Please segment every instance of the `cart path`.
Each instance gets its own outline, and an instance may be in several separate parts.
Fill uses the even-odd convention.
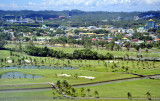
[[[157,74],[153,75],[146,75],[146,77],[134,77],[128,78],[118,79],[112,80],[102,81],[89,83],[79,84],[74,84],[73,86],[76,88],[87,87],[92,86],[96,86],[110,84],[123,82],[132,81],[138,80],[147,79],[153,78],[158,76],[159,78],[160,76],[160,74]],[[24,88],[8,89],[0,89],[0,93],[17,92],[23,92],[27,91],[25,92],[34,91],[41,91],[52,90],[52,86],[49,86],[52,84],[49,82],[45,83],[36,83],[26,84],[22,84],[14,85],[16,84],[12,85],[11,84],[9,85],[0,85],[0,87],[4,87],[17,86],[21,86],[36,85],[48,85],[48,87],[44,87],[30,88]]]

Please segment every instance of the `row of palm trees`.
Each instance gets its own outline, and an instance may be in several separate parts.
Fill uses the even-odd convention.
[[[78,94],[76,89],[65,80],[63,82],[57,81],[56,85],[60,91],[61,92],[63,92],[67,95],[73,97],[78,97]],[[87,95],[83,92],[85,92],[85,90],[83,87],[80,89],[80,95],[81,97],[85,97]],[[145,95],[147,95],[147,99],[150,100],[151,100],[151,95],[149,91],[148,92],[147,91]],[[100,98],[98,96],[99,94],[97,90],[93,92],[95,93],[94,94],[95,98]],[[92,95],[90,95],[91,89],[87,88],[89,89],[86,89],[86,90],[88,93],[88,97],[92,97]],[[132,99],[132,94],[129,92],[127,93],[128,99]],[[54,91],[53,94],[54,95],[55,95]]]
[[[78,97],[78,94],[76,89],[65,80],[62,82],[61,82],[58,80],[56,84],[56,85],[60,91],[60,92],[64,92],[65,94],[70,96],[73,97]],[[81,88],[80,91],[81,92],[80,95],[81,97],[85,97],[87,95],[85,94],[84,93],[85,89],[83,88]],[[88,97],[92,97],[90,94],[91,89],[90,91],[89,87],[86,91],[88,92]],[[98,91],[94,91],[94,94],[97,99],[98,97],[98,93],[99,95]],[[53,95],[55,95],[54,93]]]
[[[147,99],[150,100],[151,100],[151,95],[149,91],[148,92],[147,91],[145,95],[147,95]],[[132,94],[129,92],[127,93],[128,99],[132,99]]]

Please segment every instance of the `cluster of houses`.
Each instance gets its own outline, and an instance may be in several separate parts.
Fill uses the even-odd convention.
[[[156,22],[151,19],[149,19],[146,23],[145,25],[141,25],[137,30],[137,32],[143,33],[148,31],[148,29],[155,28],[160,28],[160,24],[156,24]]]
[[[77,40],[81,40],[81,36],[90,36],[88,37],[94,36],[94,38],[92,38],[92,41],[107,40],[105,41],[111,42],[113,38],[120,34],[125,34],[124,38],[118,42],[116,43],[120,43],[122,41],[132,42],[136,43],[140,43],[144,42],[143,40],[133,39],[131,38],[135,32],[135,30],[131,29],[115,28],[111,25],[100,25],[99,27],[95,26],[81,27],[78,28],[76,27],[59,26],[58,28],[65,31],[66,32],[65,36],[64,34],[57,34],[53,37],[59,37],[63,36],[64,37],[68,37],[70,36],[76,39]],[[148,29],[153,28],[160,28],[160,25],[155,25],[155,23],[151,18],[146,24],[145,26],[140,26],[137,30],[137,32],[143,33],[148,31]],[[45,42],[43,41],[48,40],[49,40],[52,38],[48,36],[51,32],[56,32],[56,29],[54,28],[50,28],[44,25],[42,25],[41,29],[49,29],[48,32],[44,33],[39,33],[43,36],[46,36],[44,37],[37,37],[37,41]],[[160,40],[156,35],[149,33],[149,36],[153,38],[151,39],[155,39],[146,41],[149,43],[153,41],[160,41]],[[106,34],[107,33],[99,34],[93,33],[94,30],[98,30],[101,29],[108,31],[110,33]],[[22,32],[18,34],[20,35],[24,35],[22,36],[25,37],[33,36],[35,34],[28,32],[29,33],[24,33]],[[15,39],[14,32],[11,30],[4,30],[5,33],[10,33],[11,36],[13,40]],[[77,35],[73,32],[76,30],[78,30],[80,31],[79,35]],[[158,32],[157,34],[159,34]]]

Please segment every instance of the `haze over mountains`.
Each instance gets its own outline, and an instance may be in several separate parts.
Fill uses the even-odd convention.
[[[126,12],[141,11],[148,11],[153,10],[155,11],[160,10],[159,6],[160,4],[160,0],[86,0],[88,1],[84,0],[2,0],[0,4],[0,9],[3,10],[33,10],[37,11],[42,10],[57,10],[55,11],[70,10],[77,9],[87,11],[111,11],[118,12],[122,11]]]

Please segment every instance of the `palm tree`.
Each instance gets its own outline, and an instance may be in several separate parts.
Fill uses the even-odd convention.
[[[84,89],[85,88],[81,88],[81,96],[82,96]]]
[[[88,90],[88,97],[89,95],[90,89],[88,87],[87,92]]]
[[[71,90],[72,89],[72,85],[69,85],[68,83],[67,88],[67,89]]]
[[[131,93],[129,92],[126,94],[128,95],[128,99],[131,99],[132,97]]]
[[[61,82],[58,80],[56,84],[58,87],[59,89],[61,86]]]
[[[67,82],[65,79],[62,83],[65,88],[66,88]]]
[[[55,92],[52,93],[54,97],[55,93]]]
[[[94,93],[96,98],[96,95],[98,95],[98,91],[95,91]]]
[[[75,97],[75,95],[76,89],[74,88],[72,88],[72,92]]]
[[[151,100],[151,95],[149,91],[146,93],[148,100]]]

